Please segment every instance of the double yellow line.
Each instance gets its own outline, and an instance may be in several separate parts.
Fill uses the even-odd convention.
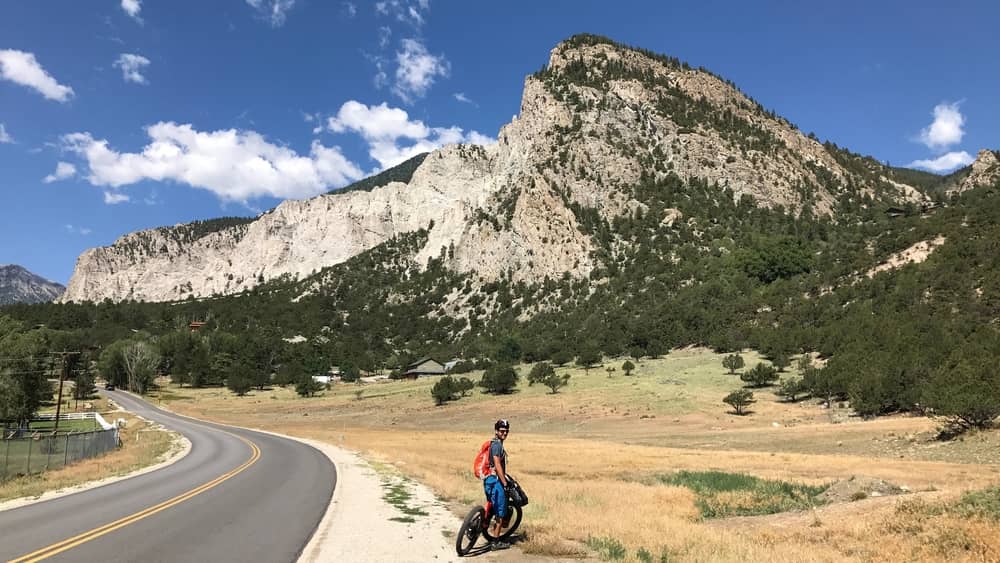
[[[222,475],[215,479],[161,503],[115,521],[11,560],[9,563],[26,563],[39,561],[51,557],[160,512],[183,502],[216,486],[242,472],[256,462],[260,457],[260,449],[252,442],[242,437],[220,430],[241,440],[251,447],[252,455],[248,460],[238,467]]]

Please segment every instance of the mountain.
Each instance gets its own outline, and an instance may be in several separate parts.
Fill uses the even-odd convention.
[[[0,266],[0,305],[7,305],[15,303],[38,303],[52,301],[59,297],[65,291],[65,287],[60,284],[54,283],[39,276],[18,265],[9,264]]]
[[[706,229],[697,210],[685,212],[650,190],[674,182],[699,186],[714,205],[744,206],[833,221],[853,210],[926,204],[939,186],[932,177],[891,168],[807,135],[738,90],[732,83],[681,61],[591,35],[577,35],[555,46],[544,69],[526,78],[519,115],[500,130],[496,145],[450,145],[347,188],[304,201],[288,201],[255,218],[162,227],[124,235],[109,247],[90,249],[81,255],[62,301],[167,301],[239,293],[275,280],[300,280],[423,229],[423,243],[406,258],[423,269],[433,260],[478,287],[498,282],[536,284],[555,279],[599,279],[611,268],[626,239],[613,226],[655,211],[664,230],[684,221],[698,233]],[[988,163],[972,170],[957,183],[964,189],[997,176],[996,167]]]

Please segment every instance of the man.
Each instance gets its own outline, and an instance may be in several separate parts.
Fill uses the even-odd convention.
[[[490,475],[484,480],[484,488],[487,499],[492,503],[494,512],[497,516],[490,534],[494,537],[499,537],[502,530],[509,525],[510,516],[508,506],[506,489],[508,482],[506,471],[507,455],[503,443],[509,433],[510,423],[505,419],[500,419],[495,422],[495,437],[491,442],[489,455]],[[504,549],[510,547],[508,543],[498,540],[491,545],[491,549]]]

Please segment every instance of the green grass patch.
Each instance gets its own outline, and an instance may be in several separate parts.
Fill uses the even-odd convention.
[[[587,538],[586,545],[598,553],[601,559],[605,561],[613,561],[624,560],[627,554],[625,546],[619,541],[613,538],[607,537],[594,537],[592,536]]]
[[[58,428],[58,432],[88,432],[97,430],[98,428],[95,419],[70,420],[64,419],[59,421]],[[46,420],[44,421],[31,421],[29,424],[29,430],[44,432],[51,432],[55,427],[55,420],[50,421]]]
[[[383,497],[388,503],[394,506],[404,514],[404,517],[393,517],[391,520],[411,523],[415,521],[413,516],[426,516],[428,513],[420,508],[411,506],[412,495],[407,488],[404,481],[398,482],[384,482],[382,486],[385,490]]]
[[[983,490],[965,493],[957,503],[953,509],[958,513],[967,517],[977,517],[994,520],[1000,520],[1000,487],[994,487]]]
[[[762,479],[751,475],[711,471],[682,471],[674,474],[657,475],[656,479],[659,483],[690,488],[698,497],[696,503],[703,518],[720,518],[734,516],[744,516],[761,515],[809,508],[824,503],[818,496],[828,487],[796,484],[782,481]]]

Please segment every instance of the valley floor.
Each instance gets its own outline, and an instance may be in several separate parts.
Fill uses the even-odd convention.
[[[675,351],[662,359],[642,362],[633,376],[595,369],[558,368],[571,374],[570,385],[553,395],[547,389],[522,383],[518,393],[497,397],[478,393],[435,408],[429,392],[433,379],[360,385],[338,384],[318,397],[301,400],[289,389],[274,388],[238,398],[224,389],[163,389],[160,398],[172,411],[317,440],[359,451],[371,463],[384,465],[427,486],[460,516],[483,495],[469,467],[478,445],[492,434],[492,421],[509,417],[513,427],[507,444],[511,472],[520,479],[532,500],[525,510],[524,534],[516,547],[526,556],[587,557],[633,561],[883,561],[894,560],[1000,561],[1000,525],[994,512],[976,516],[953,509],[962,493],[1000,485],[1000,436],[996,431],[976,433],[952,442],[935,441],[935,421],[906,416],[864,421],[850,416],[847,408],[822,409],[816,400],[782,403],[768,391],[758,391],[753,415],[739,417],[728,414],[720,398],[740,385],[737,377],[723,373],[720,356],[698,349]],[[658,477],[682,470],[739,473],[809,485],[880,480],[904,489],[904,495],[879,497],[862,493],[808,510],[762,516],[704,519],[699,511],[699,498],[688,488],[663,484]],[[724,502],[753,505],[754,500],[733,495]]]

